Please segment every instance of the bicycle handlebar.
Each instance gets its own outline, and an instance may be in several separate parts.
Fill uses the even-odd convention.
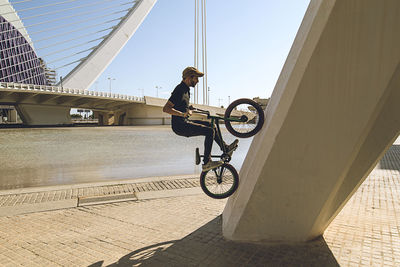
[[[189,106],[189,109],[196,113],[210,115],[210,111],[197,108],[193,107],[194,106]]]

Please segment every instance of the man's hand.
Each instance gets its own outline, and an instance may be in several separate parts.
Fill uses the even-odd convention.
[[[188,109],[187,110],[184,114],[184,117],[187,118],[192,115],[192,110]]]

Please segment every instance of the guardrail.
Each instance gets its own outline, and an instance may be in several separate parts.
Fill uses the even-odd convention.
[[[94,96],[101,97],[117,99],[136,101],[140,102],[144,102],[144,97],[131,96],[124,94],[117,94],[105,92],[94,91],[78,89],[65,88],[58,86],[39,85],[27,84],[16,83],[4,82],[0,82],[0,88],[6,89],[30,91],[50,92],[55,93],[64,93],[78,95]]]

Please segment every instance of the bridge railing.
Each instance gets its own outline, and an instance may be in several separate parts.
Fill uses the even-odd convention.
[[[16,90],[33,91],[49,92],[56,93],[64,93],[78,95],[82,95],[98,97],[110,98],[126,100],[144,102],[144,97],[131,96],[124,94],[118,94],[106,92],[94,91],[78,89],[69,88],[65,88],[58,86],[38,85],[28,84],[16,83],[4,82],[0,82],[0,88]]]

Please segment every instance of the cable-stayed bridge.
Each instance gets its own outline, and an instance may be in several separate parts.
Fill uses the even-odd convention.
[[[32,1],[28,0],[0,0],[0,22],[1,28],[0,37],[0,63],[1,67],[0,76],[0,104],[14,105],[24,124],[33,125],[71,124],[69,113],[71,108],[84,108],[93,110],[101,124],[165,124],[165,119],[159,107],[157,111],[157,121],[153,118],[151,123],[146,119],[149,115],[148,109],[136,113],[136,119],[126,117],[126,107],[133,104],[144,103],[144,98],[102,92],[88,91],[90,87],[132,36],[155,4],[156,0],[97,0],[93,1],[85,0]],[[137,116],[143,116],[139,120]],[[114,119],[109,121],[110,116]]]
[[[31,125],[46,125],[71,124],[69,108],[83,108],[93,110],[101,124],[127,125],[138,124],[162,124],[169,123],[169,115],[162,113],[161,108],[166,100],[155,101],[156,98],[144,97],[144,106],[135,109],[135,113],[127,111],[127,106],[131,105],[134,97],[121,98],[118,94],[111,94],[111,77],[110,81],[110,93],[101,93],[89,90],[91,86],[111,62],[132,36],[155,5],[156,0],[25,0],[0,0],[0,69],[0,105],[14,105],[24,124]],[[198,103],[198,92],[194,100]],[[201,3],[197,1],[196,6]]]
[[[156,2],[156,0],[59,0],[54,1],[40,0],[16,0],[12,1],[0,0],[1,30],[2,39],[0,50],[5,54],[0,58],[3,64],[0,76],[0,82],[10,82],[54,85],[59,84],[67,87],[87,90],[129,40],[146,17]],[[45,79],[37,80],[37,78],[45,75]]]

